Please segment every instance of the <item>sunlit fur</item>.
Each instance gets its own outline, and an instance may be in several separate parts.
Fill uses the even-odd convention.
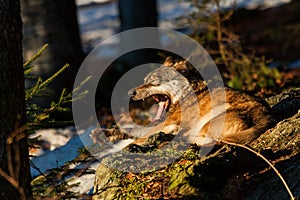
[[[199,81],[196,85],[189,82],[188,79],[178,72],[178,63],[173,64],[167,63],[152,72],[145,77],[143,84],[133,89],[129,92],[133,100],[139,100],[147,98],[152,95],[158,94],[167,95],[170,100],[170,104],[167,113],[167,119],[151,129],[141,138],[134,142],[140,144],[149,136],[160,131],[176,134],[179,132],[185,137],[188,142],[200,145],[208,143],[212,141],[222,141],[233,142],[243,144],[251,142],[268,129],[273,123],[271,111],[267,104],[255,97],[249,95],[243,92],[227,88],[216,87],[210,91],[207,88],[205,82]]]

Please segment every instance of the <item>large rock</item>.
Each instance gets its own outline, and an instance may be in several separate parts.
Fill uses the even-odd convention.
[[[120,185],[119,187],[119,182],[117,176],[116,176],[114,180],[114,174],[117,174],[117,172],[102,164],[100,164],[96,172],[96,175],[94,189],[94,198],[92,199],[101,199],[105,200],[114,199],[117,193],[117,191],[121,189]]]
[[[128,172],[123,172],[111,169],[102,163],[99,167],[96,174],[95,187],[93,199],[137,199],[141,198],[198,199],[289,199],[290,197],[282,182],[266,162],[254,154],[240,147],[221,144],[215,145],[209,155],[201,157],[200,155],[207,147],[199,147],[192,145],[175,162],[163,168],[145,173],[136,174]],[[265,156],[279,171],[285,179],[294,196],[300,197],[300,153],[300,89],[285,92],[272,98],[267,99],[268,103],[272,106],[276,114],[281,116],[288,116],[288,118],[282,120],[273,128],[267,131],[249,145],[251,148]],[[153,151],[161,145],[158,143],[165,143],[165,140],[157,142],[152,139],[146,145],[142,147],[127,148],[127,151],[142,152]],[[166,137],[169,141],[173,137]],[[117,158],[122,160],[122,155]],[[158,138],[162,138],[160,133]],[[107,163],[106,159],[103,163]]]

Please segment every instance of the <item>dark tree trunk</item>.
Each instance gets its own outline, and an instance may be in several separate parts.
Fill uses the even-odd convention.
[[[57,98],[62,88],[72,89],[74,80],[78,69],[83,59],[83,55],[77,20],[77,8],[74,0],[21,0],[22,10],[22,16],[24,24],[23,32],[24,36],[23,44],[24,50],[24,58],[27,60],[39,50],[44,44],[48,43],[50,45],[41,57],[40,57],[35,65],[34,74],[38,75],[45,79],[60,69],[64,64],[69,63],[70,67],[53,82],[50,86],[53,94],[49,97],[43,99],[44,105],[45,105]]]
[[[99,83],[100,87],[102,85],[106,87],[104,88],[99,87],[97,95],[96,100],[99,104],[105,104],[110,105],[111,95],[114,85],[123,74],[127,71],[131,69],[136,66],[147,63],[157,63],[161,58],[158,54],[158,50],[148,49],[141,49],[129,52],[121,56],[112,66],[111,71],[104,76],[109,77],[109,82],[104,81]],[[118,11],[119,17],[121,24],[120,30],[121,32],[137,28],[148,27],[157,27],[157,4],[156,0],[118,0]],[[140,42],[133,36],[128,36],[124,39],[121,33],[120,38],[120,49],[131,49],[130,46]],[[158,36],[153,36],[157,41],[159,41]]]
[[[1,0],[0,3],[0,83],[0,169],[1,173],[0,180],[0,199],[31,199],[31,191],[28,150],[26,134],[23,129],[25,124],[25,104],[24,81],[24,74],[22,66],[22,23],[20,13],[20,4],[19,0]],[[15,187],[11,184],[15,181]]]
[[[119,0],[118,9],[119,7],[119,16],[121,24],[120,31],[126,31],[132,29],[146,27],[157,27],[157,4],[156,0],[149,0],[145,1],[137,0]],[[131,69],[133,66],[151,62],[155,62],[158,58],[157,51],[146,49],[140,51],[135,51],[122,56],[121,60],[125,65],[130,66]],[[130,45],[138,42],[135,38],[130,38],[125,41],[121,39],[121,46],[125,46],[123,47],[126,48]]]
[[[134,28],[147,27],[156,27],[157,25],[157,11],[156,0],[149,0],[145,1],[137,0],[119,0],[119,16],[121,23],[121,31],[124,31],[129,30]]]

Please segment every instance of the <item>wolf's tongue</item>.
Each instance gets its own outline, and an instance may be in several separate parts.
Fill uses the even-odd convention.
[[[156,115],[153,120],[153,121],[157,121],[161,120],[161,119],[163,115],[166,110],[167,104],[167,103],[168,102],[162,101],[157,104],[159,105],[158,110]]]

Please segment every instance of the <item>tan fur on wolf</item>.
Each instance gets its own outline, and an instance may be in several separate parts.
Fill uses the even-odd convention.
[[[218,141],[231,142],[243,144],[251,142],[268,129],[274,122],[270,109],[267,104],[260,100],[243,92],[227,88],[215,88],[209,92],[204,82],[198,82],[196,87],[193,88],[187,79],[176,71],[185,70],[185,62],[172,63],[169,56],[163,65],[146,76],[143,84],[131,90],[129,94],[133,100],[139,100],[147,98],[151,96],[162,95],[165,97],[164,103],[167,108],[167,116],[166,120],[153,127],[141,138],[133,142],[136,144],[142,144],[146,138],[155,133],[162,131],[166,133],[171,133],[184,132],[183,135],[188,142],[200,145],[208,143],[212,141]],[[195,98],[192,97],[194,93]]]

